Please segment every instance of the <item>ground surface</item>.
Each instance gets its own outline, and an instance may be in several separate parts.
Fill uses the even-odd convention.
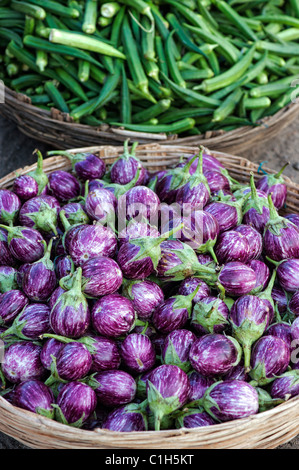
[[[273,140],[264,144],[254,148],[240,156],[247,158],[255,162],[267,162],[264,164],[270,168],[279,170],[287,160],[290,164],[284,173],[294,181],[299,184],[299,160],[298,156],[299,150],[299,120],[297,120]],[[0,178],[6,174],[16,169],[35,162],[36,158],[31,154],[35,148],[39,148],[42,153],[47,151],[48,147],[21,134],[14,125],[6,121],[0,115]],[[0,449],[26,449],[26,447],[2,433],[0,433]],[[299,449],[299,428],[298,430],[298,437],[293,439],[288,443],[279,447],[283,449]]]

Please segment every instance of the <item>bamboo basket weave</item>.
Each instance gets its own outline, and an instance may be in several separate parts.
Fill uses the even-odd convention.
[[[178,135],[154,134],[128,131],[122,128],[110,127],[106,124],[98,127],[75,123],[69,115],[54,108],[50,110],[44,110],[32,105],[30,98],[5,87],[5,103],[0,106],[0,113],[6,118],[14,122],[22,133],[37,140],[59,149],[88,146],[91,142],[96,145],[119,145],[128,138],[145,144],[154,142],[177,146],[177,145],[192,146],[202,145],[216,150],[238,155],[258,144],[263,143],[275,137],[297,118],[299,114],[299,99],[283,108],[274,115],[262,119],[259,126],[244,126],[231,131],[208,131],[201,135],[182,137]]]
[[[116,432],[100,429],[92,430],[85,430],[68,426],[25,410],[16,407],[0,396],[0,431],[28,446],[37,449],[223,449],[273,449],[289,441],[299,433],[299,397],[293,398],[270,410],[245,418],[211,426],[189,429],[137,432]],[[189,156],[199,151],[197,146],[192,147],[155,144],[138,145],[136,154],[149,170],[156,171],[170,167],[178,162],[182,156]],[[240,183],[248,183],[251,171],[257,180],[262,176],[258,170],[258,165],[244,158],[220,152],[205,150],[219,159],[225,166],[232,177],[238,179]],[[112,163],[123,150],[122,146],[97,146],[69,150],[74,153],[88,150],[99,155],[107,164]],[[297,212],[299,197],[299,185],[294,184],[289,178],[285,177],[288,193],[286,212]],[[56,156],[44,159],[44,170],[48,173],[57,169],[70,170],[70,163],[66,157]],[[37,166],[32,165],[17,170],[0,179],[0,188],[11,188],[16,174],[26,174]],[[263,168],[268,173],[274,173],[273,169]]]

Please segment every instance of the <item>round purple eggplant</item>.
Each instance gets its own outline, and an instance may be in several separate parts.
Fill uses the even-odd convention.
[[[154,369],[147,380],[147,398],[149,407],[154,416],[154,426],[156,431],[159,431],[161,427],[161,420],[166,416],[177,410],[186,404],[189,398],[189,388],[190,388],[188,376],[181,368],[175,365],[164,364]]]
[[[199,338],[192,344],[189,355],[189,359],[192,367],[198,372],[205,376],[215,378],[226,374],[235,366],[240,362],[242,354],[242,349],[239,343],[234,338],[222,334],[210,333]]]
[[[299,214],[293,213],[288,213],[290,214],[285,214],[285,218],[291,221],[292,222],[299,228]]]
[[[210,295],[196,302],[193,308],[191,318],[191,325],[195,330],[198,334],[217,333],[222,333],[226,329],[229,324],[228,317],[229,319],[229,309],[225,302],[221,299]]]
[[[287,400],[288,399],[299,395],[299,369],[289,371],[285,372],[274,380],[271,385],[270,393],[272,398],[277,399]]]
[[[65,383],[59,392],[54,406],[55,410],[55,419],[59,422],[77,427],[82,427],[82,424],[88,420],[94,414],[97,404],[97,398],[93,389],[87,384],[77,381]]]
[[[45,376],[45,370],[40,360],[41,346],[30,341],[22,341],[9,345],[5,352],[2,364],[2,371],[7,380],[14,384],[22,382],[26,380],[33,379],[43,380]]]
[[[187,373],[191,369],[191,365],[189,359],[189,355],[190,349],[192,345],[196,339],[196,335],[192,331],[185,329],[179,329],[171,332],[167,335],[163,344],[161,359],[163,364],[171,364],[179,366],[183,370]]]
[[[66,290],[68,290],[68,287],[67,289],[65,285],[64,288],[59,285],[58,285],[51,295],[48,301],[48,304],[51,310],[54,306],[61,294],[65,293]]]
[[[297,317],[298,315],[299,317],[299,291],[298,289],[291,297],[288,306],[290,312]]]
[[[17,218],[19,214],[22,205],[21,201],[17,195],[13,191],[6,189],[0,189],[0,223],[4,224],[13,225]]]
[[[57,279],[61,279],[74,273],[75,269],[75,267],[74,263],[72,259],[69,255],[61,255],[54,259],[54,261],[55,271]]]
[[[199,286],[200,286],[193,300],[194,304],[201,301],[204,297],[209,297],[211,293],[211,290],[207,283],[196,277],[188,277],[182,281],[181,282],[179,286],[178,293],[180,295],[184,295],[188,296],[189,294],[193,293],[195,289]]]
[[[218,277],[218,281],[225,291],[228,296],[237,297],[248,293],[255,287],[256,283],[256,276],[254,270],[247,265],[243,263],[238,261],[229,262],[222,268],[220,273]]]
[[[8,238],[8,234],[7,230],[0,228],[0,266],[7,266],[16,267],[17,263],[17,261],[14,257],[9,249]]]
[[[278,265],[277,270],[277,278],[279,285],[279,287],[289,293],[295,293],[299,288],[299,258],[292,259],[288,259],[284,260]]]
[[[111,411],[103,422],[101,427],[104,429],[107,429],[111,431],[122,432],[135,432],[146,431],[148,428],[147,417],[145,412],[141,408],[139,404],[133,403],[121,406]]]
[[[235,201],[219,201],[211,202],[205,206],[204,210],[214,216],[218,222],[219,228],[219,233],[229,230],[233,229],[237,226],[241,224],[242,218],[243,217],[242,208],[247,195],[242,198],[238,199]]]
[[[214,215],[204,210],[196,210],[191,213],[190,225],[191,233],[191,240],[184,240],[198,253],[210,254],[216,264],[219,263],[214,252],[214,247],[216,243],[220,231],[218,222]]]
[[[25,201],[32,198],[37,196],[39,191],[38,183],[36,181],[32,176],[26,175],[21,175],[16,178],[15,179],[13,185],[13,192],[18,196],[20,200]]]
[[[94,330],[101,335],[114,338],[127,333],[133,329],[135,322],[135,312],[133,304],[131,300],[119,294],[115,293],[106,295],[97,300],[94,304],[91,311],[91,319]]]
[[[206,412],[203,409],[199,408],[197,409],[192,409],[181,412],[176,418],[175,424],[177,429],[184,428],[193,428],[213,425],[217,422]]]
[[[238,364],[234,367],[226,374],[222,377],[224,380],[230,380],[235,379],[247,381],[250,379],[249,374],[245,369],[243,360],[241,360],[239,364]]]
[[[62,202],[66,202],[70,200],[79,196],[80,195],[81,187],[79,182],[75,176],[68,172],[63,170],[55,170],[48,175],[49,181],[48,185],[51,193],[58,201]]]
[[[131,374],[123,370],[108,370],[99,372],[93,375],[94,385],[94,389],[98,399],[99,404],[109,407],[109,408],[127,404],[133,401],[135,397],[137,389],[135,380]]]
[[[64,211],[64,214],[70,225],[87,224],[91,221],[90,220],[84,206],[79,202],[71,202],[64,204],[61,209]]]
[[[3,324],[8,325],[12,323],[12,322],[23,309],[29,302],[29,300],[22,291],[16,289],[14,290],[10,290],[0,295],[0,324],[3,325]]]
[[[220,233],[215,246],[215,254],[219,264],[224,264],[228,262],[235,261],[239,261],[245,263],[249,260],[250,254],[250,246],[248,241],[246,237],[242,234],[234,230],[228,230],[228,231]]]
[[[251,356],[251,369],[249,373],[252,380],[259,386],[263,386],[273,381],[278,376],[284,373],[289,366],[291,355],[289,347],[284,340],[278,337],[270,335],[266,335],[259,338],[253,345]]]
[[[105,162],[101,158],[94,154],[89,152],[75,153],[74,154],[66,151],[50,151],[47,155],[56,155],[58,154],[66,157],[71,161],[72,170],[79,179],[83,181],[95,179],[100,179],[104,176],[106,171],[106,167]]]
[[[115,221],[117,210],[118,204],[116,196],[112,192],[105,188],[101,188],[89,192],[85,198],[85,209],[87,213],[91,220],[96,220],[104,225],[106,224],[111,227],[115,226]]]
[[[26,201],[22,206],[19,213],[19,221],[22,226],[36,229],[44,233],[53,233],[56,235],[58,234],[57,229],[59,212],[61,208],[59,203],[57,199],[52,196],[47,195],[45,196],[37,196]]]
[[[44,239],[40,232],[37,230],[25,227],[16,226],[14,227],[4,227],[8,232],[7,242],[8,242],[9,249],[14,258],[23,263],[32,263],[42,258],[44,254],[44,245],[43,243]]]
[[[139,374],[147,371],[153,368],[156,362],[156,354],[155,349],[149,337],[144,334],[130,333],[125,338],[122,342],[120,346],[120,352],[123,364],[132,374]]]
[[[278,314],[283,314],[287,311],[288,303],[288,297],[286,292],[278,285],[274,285],[271,294],[274,304],[275,308],[280,313]]]
[[[211,194],[217,193],[218,191],[222,190],[226,191],[230,191],[230,183],[227,177],[217,170],[210,169],[212,170],[205,171],[204,174],[208,183],[210,190]]]
[[[95,298],[113,293],[119,290],[122,284],[123,280],[122,272],[116,261],[111,258],[108,258],[103,256],[100,256],[87,260],[82,266],[83,290],[85,295]]]
[[[257,259],[261,256],[263,248],[263,239],[261,234],[253,227],[249,225],[243,224],[241,224],[235,228],[235,231],[242,234],[247,240],[249,244],[250,250],[249,256],[249,260]]]
[[[49,386],[57,380],[66,381],[70,382],[82,379],[89,373],[92,365],[92,356],[87,347],[82,343],[74,341],[66,344],[58,351],[56,356],[53,356],[53,361],[51,368],[52,373],[45,383]]]
[[[139,221],[143,219],[148,221],[152,225],[157,226],[158,222],[158,216],[160,203],[160,199],[155,192],[146,186],[135,186],[119,197],[118,202],[118,218],[122,220],[122,221],[135,219]]]
[[[12,290],[18,289],[18,284],[17,271],[15,268],[8,266],[0,266],[0,293],[4,293],[8,292]]]
[[[269,267],[262,261],[255,259],[253,259],[249,261],[248,260],[247,265],[255,272],[256,278],[256,284],[252,291],[249,293],[253,294],[256,294],[260,292],[266,288],[269,282],[271,277],[271,273]]]
[[[90,334],[87,341],[85,337],[83,343],[86,344],[92,356],[92,361],[91,372],[101,372],[99,371],[118,369],[121,364],[121,358],[119,348],[117,342],[113,339],[98,335]]]
[[[51,338],[46,338],[44,344],[43,342],[42,349],[40,355],[40,359],[45,369],[49,370],[50,372],[51,368],[51,365],[53,361],[53,356],[56,357],[59,352],[65,345],[63,342],[58,340],[58,339],[50,337]]]
[[[156,238],[160,236],[160,232],[156,227],[152,226],[147,222],[142,221],[140,222],[132,220],[123,228],[119,231],[118,236],[119,246],[128,241],[140,238],[149,237]]]
[[[140,172],[136,185],[141,185],[145,183],[146,171],[141,162],[135,155],[135,151],[138,144],[137,142],[134,142],[130,151],[128,145],[128,139],[124,143],[124,151],[116,160],[112,165],[110,169],[110,180],[114,183],[125,185],[133,180],[139,168]]]
[[[50,419],[54,419],[54,409],[52,405],[55,401],[55,399],[52,390],[48,387],[41,381],[36,379],[31,380],[27,380],[17,385],[14,390],[13,397],[13,405],[18,407],[46,417]]]
[[[279,210],[284,206],[286,201],[287,195],[287,187],[284,179],[282,176],[283,171],[290,163],[286,163],[277,174],[268,174],[259,179],[256,185],[257,189],[261,190],[267,194],[271,194],[274,206]]]
[[[122,289],[122,295],[129,298],[132,302],[136,313],[138,318],[144,320],[150,319],[155,309],[158,305],[164,301],[164,293],[160,286],[156,283],[150,280],[146,279],[147,280],[124,281]]]
[[[291,350],[292,342],[292,337],[291,324],[281,321],[272,324],[267,328],[264,334],[265,335],[270,335],[278,337],[284,340]]]
[[[50,325],[49,319],[50,313],[50,309],[47,304],[33,303],[32,304],[26,305],[23,309],[13,321],[12,325],[0,336],[2,338],[9,334],[13,334],[19,338],[25,340],[38,341],[43,334],[48,333],[52,331]]]
[[[259,409],[259,399],[257,391],[251,384],[241,380],[232,379],[216,382],[206,391],[202,401],[202,405],[206,412],[218,422],[226,422],[247,417],[258,413]]]
[[[72,285],[70,289],[60,294],[53,306],[50,313],[50,324],[52,329],[56,334],[68,337],[69,338],[78,338],[84,335],[84,333],[89,329],[91,316],[87,300],[82,292],[82,270],[79,266],[73,275]]]
[[[190,383],[189,401],[191,402],[199,400],[203,397],[206,390],[215,382],[215,378],[205,376],[195,370],[190,370],[192,371],[188,373],[189,385]]]
[[[249,198],[246,202],[243,208],[243,216],[242,223],[254,227],[259,233],[263,234],[265,227],[269,220],[270,215],[269,204],[267,198],[267,194],[259,190],[257,190],[254,182],[254,178],[253,173],[250,178],[250,185],[251,189]]]

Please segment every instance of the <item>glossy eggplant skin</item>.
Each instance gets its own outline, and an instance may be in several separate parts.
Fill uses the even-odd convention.
[[[131,374],[123,370],[108,370],[106,371],[102,371],[94,375],[94,379],[98,385],[95,390],[99,403],[110,408],[127,404],[133,401],[135,397],[137,388],[135,380]]]
[[[22,204],[20,198],[13,191],[6,189],[0,189],[0,223],[9,225],[13,224],[16,220],[19,214]]]
[[[36,379],[32,379],[20,383],[15,387],[13,395],[13,405],[18,407],[47,417],[53,420],[54,416],[54,412],[53,403],[55,403],[55,399],[52,390],[41,381]]]
[[[64,345],[64,347],[59,350],[56,357],[56,366],[59,377],[64,380],[69,381],[75,381],[81,379],[86,376],[89,372],[91,368],[92,364],[92,355],[84,344],[77,342],[71,342]]]
[[[290,293],[296,292],[299,288],[299,258],[294,258],[292,259],[287,259],[282,261],[277,268],[277,277],[281,288]]]
[[[147,320],[151,318],[154,311],[157,306],[164,301],[165,296],[163,291],[161,287],[156,283],[147,279],[143,280],[139,280],[123,283],[122,288],[122,295],[126,296],[132,301],[134,308],[139,319]]]
[[[155,349],[149,337],[143,334],[133,333],[129,333],[122,342],[120,346],[120,352],[123,363],[126,368],[133,374],[139,374],[147,371],[153,368],[156,362],[156,354]]]
[[[49,174],[48,179],[49,177],[49,187],[50,191],[59,201],[64,202],[79,196],[81,188],[79,182],[75,176],[70,173],[66,171],[60,170],[55,170]]]
[[[145,431],[147,430],[147,421],[146,417],[143,413],[138,411],[138,404],[132,404],[120,406],[110,412],[102,424],[102,428],[112,431],[122,432]]]
[[[0,324],[4,324],[8,325],[12,323],[12,322],[23,309],[29,302],[29,300],[22,291],[17,289],[13,289],[0,295]]]
[[[116,338],[129,332],[134,327],[135,319],[135,311],[132,303],[129,299],[119,294],[116,293],[112,294],[107,294],[96,301],[91,310],[91,319],[94,330],[99,334],[107,337]]]
[[[118,291],[122,285],[123,281],[123,274],[117,262],[111,258],[99,256],[88,260],[82,265],[82,273],[84,285],[84,293],[89,296],[96,298],[113,293]]]
[[[233,261],[225,264],[221,271],[218,279],[228,295],[233,297],[240,296],[244,294],[248,293],[255,287],[256,283],[256,277],[255,273],[252,268],[243,263],[239,261]]]
[[[55,408],[55,416],[58,421],[68,424],[83,423],[89,419],[95,411],[97,404],[97,398],[94,390],[87,384],[78,381],[72,381],[63,385],[57,397],[56,402],[57,408]]]
[[[45,377],[45,371],[40,359],[40,355],[42,347],[39,345],[29,341],[20,341],[9,346],[5,352],[2,364],[2,370],[4,375],[11,383],[16,384],[26,380],[33,379],[43,380]]]
[[[189,359],[190,348],[196,339],[196,335],[192,331],[184,329],[179,329],[173,331],[166,336],[163,346],[161,359],[164,364],[171,364],[179,366],[183,370],[187,372],[191,369],[191,365]]]
[[[32,176],[28,175],[20,175],[14,180],[13,187],[13,192],[18,196],[20,200],[24,201],[32,198],[33,197],[37,196],[39,191],[38,183],[36,181]]]
[[[73,163],[73,168],[75,173],[80,180],[84,181],[96,179],[101,179],[105,175],[106,169],[106,165],[104,160],[95,155],[91,153],[84,154],[80,154],[83,156],[79,159],[75,159]]]
[[[230,230],[220,234],[217,240],[215,247],[215,254],[219,263],[223,264],[234,261],[239,261],[245,263],[249,260],[250,256],[250,246],[248,241],[246,237],[239,232],[235,230]]]
[[[44,238],[38,230],[26,227],[14,227],[14,231],[8,234],[8,241],[9,249],[12,254],[14,258],[23,263],[32,263],[38,260],[43,257],[44,252],[44,248],[43,243]]]

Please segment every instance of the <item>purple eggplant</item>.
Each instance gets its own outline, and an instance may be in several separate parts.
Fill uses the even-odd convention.
[[[218,261],[214,252],[214,247],[216,243],[219,232],[220,234],[219,224],[216,218],[210,213],[204,210],[196,210],[191,212],[190,221],[190,236],[188,240],[186,236],[185,242],[189,244],[197,253],[207,253],[211,255],[213,259],[217,265]]]
[[[224,170],[225,170],[224,165],[214,156],[209,154],[203,153],[203,171],[205,172],[211,170],[216,170],[220,172]],[[190,170],[190,174],[192,174],[196,171],[198,160],[198,155],[195,155],[196,158],[194,160],[194,155],[189,156],[186,161],[184,161],[180,162],[177,166],[185,167],[184,166],[192,159],[192,163],[189,170]]]
[[[94,330],[101,335],[114,338],[127,333],[133,329],[135,322],[135,312],[133,304],[131,300],[117,293],[112,294],[107,294],[96,301],[91,310],[91,319]]]
[[[61,255],[54,259],[54,261],[55,271],[57,279],[62,279],[62,278],[74,273],[75,269],[75,267],[74,263],[72,259],[69,255]]]
[[[135,186],[119,197],[118,202],[118,218],[122,220],[122,221],[134,219],[140,221],[141,219],[148,221],[151,225],[158,226],[158,217],[160,204],[160,200],[157,194],[152,190],[146,186]]]
[[[242,209],[244,202],[248,196],[248,195],[234,201],[230,200],[224,201],[219,201],[211,202],[205,206],[204,210],[214,216],[218,222],[219,228],[219,233],[229,230],[233,229],[239,225],[240,225],[243,217]]]
[[[202,405],[206,412],[218,422],[226,422],[247,417],[258,413],[259,409],[259,399],[257,391],[251,384],[241,380],[232,379],[216,382],[206,391],[202,401]]]
[[[62,287],[59,285],[58,285],[51,295],[48,301],[48,306],[49,304],[50,309],[52,309],[57,301],[61,294],[65,293],[69,288],[69,286],[66,286]]]
[[[66,202],[79,196],[81,191],[81,187],[79,182],[75,176],[68,172],[63,170],[56,170],[51,172],[48,176],[49,180],[49,184],[48,185],[51,193],[58,201],[62,202]]]
[[[44,238],[37,230],[25,227],[17,226],[13,227],[9,227],[1,226],[8,232],[8,236],[7,240],[10,251],[14,258],[23,263],[32,263],[40,259],[44,254],[44,246],[43,242]]]
[[[279,375],[283,374],[289,366],[291,355],[289,347],[284,340],[278,337],[270,335],[266,335],[259,338],[253,345],[251,356],[251,365],[250,376],[254,383],[260,386],[263,386],[271,382]]]
[[[208,297],[210,296],[211,292],[211,290],[207,283],[196,277],[187,277],[187,278],[180,282],[178,293],[180,295],[186,295],[186,296],[192,293],[199,286],[200,286],[195,297],[194,296],[193,303],[195,303],[200,302],[203,298]]]
[[[166,337],[163,345],[161,359],[163,364],[171,364],[179,366],[181,369],[187,373],[191,368],[189,357],[190,348],[196,339],[196,335],[192,331],[185,329],[177,329],[169,333]]]
[[[260,292],[266,288],[269,282],[271,277],[271,273],[269,267],[262,261],[255,259],[253,259],[249,261],[248,260],[247,265],[255,272],[256,278],[256,284],[255,286],[250,293],[252,294],[256,294]]]
[[[279,261],[290,258],[299,258],[299,228],[289,220],[279,215],[273,204],[271,195],[268,196],[270,211],[270,216],[265,228],[263,237],[264,243],[264,255],[275,261]]]
[[[277,271],[277,276],[279,287],[289,293],[295,293],[299,288],[299,257],[292,259],[287,259],[278,264]]]
[[[231,309],[229,318],[232,327],[233,335],[242,346],[244,354],[244,365],[247,372],[250,368],[250,359],[252,346],[264,333],[269,324],[270,319],[269,316],[269,307],[265,301],[256,296],[247,294],[238,298],[234,303]]]
[[[273,203],[277,210],[280,210],[285,204],[287,196],[287,187],[284,179],[282,176],[283,171],[290,163],[286,163],[277,174],[268,174],[259,179],[256,185],[257,189],[261,190],[267,194],[271,194],[272,199]]]
[[[98,335],[90,334],[88,338],[84,337],[84,343],[88,348],[92,356],[92,361],[91,372],[101,372],[99,371],[118,369],[121,364],[121,358],[120,353],[117,342],[113,339]]]
[[[96,189],[88,193],[85,199],[85,209],[87,213],[91,220],[96,220],[103,224],[103,225],[107,224],[108,226],[115,227],[115,218],[117,210],[118,204],[116,196],[112,192],[104,188]]]
[[[4,224],[13,225],[17,218],[19,214],[21,207],[21,201],[17,195],[13,191],[6,189],[0,189],[0,223]]]
[[[15,179],[13,185],[13,192],[18,196],[20,200],[25,201],[32,198],[37,196],[39,191],[38,183],[36,181],[32,176],[26,175],[21,175],[16,178]]]
[[[248,225],[253,226],[259,233],[263,234],[265,227],[269,220],[270,214],[269,205],[266,193],[256,189],[253,173],[250,178],[250,183],[251,191],[249,192],[250,196],[243,207],[243,216],[242,223]]]
[[[186,404],[189,398],[189,388],[190,388],[188,376],[180,367],[170,364],[164,364],[154,369],[147,380],[147,398],[149,407],[154,417],[154,426],[156,431],[159,431],[161,427],[161,420],[166,416],[177,410]]]
[[[89,152],[75,153],[74,154],[66,151],[49,151],[48,155],[59,155],[67,157],[71,161],[72,170],[79,179],[83,181],[95,179],[100,179],[104,176],[106,171],[106,167],[105,162],[101,158],[94,154]]]
[[[230,191],[231,187],[230,188],[230,183],[227,177],[217,170],[209,170],[204,172],[204,174],[208,183],[210,190],[211,194],[214,194],[221,190],[228,191]]]
[[[202,375],[202,374],[195,370],[190,370],[192,371],[188,373],[189,385],[190,383],[189,401],[191,402],[199,400],[203,397],[206,390],[215,382],[214,378]]]
[[[72,285],[70,289],[60,294],[52,308],[50,314],[50,324],[54,333],[71,338],[78,338],[84,335],[90,325],[90,317],[91,319],[90,311],[87,300],[82,292],[82,270],[79,266],[73,275],[72,280]]]
[[[111,411],[103,422],[102,427],[103,429],[107,429],[111,431],[122,432],[135,432],[146,431],[148,428],[147,415],[142,409],[140,405],[135,403],[131,403],[126,405],[121,406]]]
[[[51,365],[53,361],[53,356],[56,357],[59,352],[65,345],[63,342],[55,338],[51,337],[47,338],[46,338],[44,344],[43,342],[42,349],[40,355],[40,359],[45,369],[49,370],[50,372],[51,368]]]
[[[47,195],[48,196],[37,196],[26,201],[22,206],[19,213],[19,221],[22,226],[36,229],[44,233],[53,233],[57,235],[58,216],[60,209],[60,205],[58,201],[55,197]]]
[[[217,422],[206,412],[201,408],[196,409],[187,409],[186,411],[182,410],[180,414],[176,418],[175,424],[177,428],[194,428],[213,425]]]
[[[13,405],[18,407],[46,417],[50,419],[54,419],[54,409],[52,405],[55,401],[55,399],[52,390],[48,387],[41,381],[36,379],[31,380],[27,380],[18,384],[14,389],[13,398]]]
[[[52,239],[51,239],[46,249],[43,258],[31,264],[25,272],[22,279],[22,288],[25,294],[30,300],[38,302],[45,301],[50,297],[56,286],[57,282],[55,271],[55,267],[53,261],[50,259],[52,246]]]
[[[137,388],[135,380],[131,374],[123,370],[108,370],[99,372],[93,375],[94,386],[93,386],[98,399],[99,404],[106,406],[110,408],[127,404],[133,401],[135,397]]]
[[[49,319],[50,313],[50,309],[47,304],[33,303],[34,304],[25,305],[23,309],[13,321],[12,325],[3,333],[0,336],[5,338],[9,334],[13,334],[19,338],[25,340],[38,341],[43,334],[48,333],[52,331],[50,325]]]
[[[210,295],[196,302],[193,308],[191,318],[191,325],[195,330],[198,334],[217,333],[223,333],[229,324],[229,309],[225,302],[221,299]]]
[[[226,374],[222,377],[224,380],[230,380],[235,379],[247,381],[250,379],[249,374],[245,369],[244,365],[244,361],[241,359],[240,363],[238,364],[234,367]]]
[[[215,254],[219,264],[224,264],[228,262],[235,261],[239,261],[245,263],[249,260],[250,254],[250,245],[246,237],[242,234],[234,230],[228,230],[228,231],[220,233],[215,246]]]
[[[243,224],[241,224],[235,228],[235,231],[243,235],[247,240],[249,244],[250,248],[249,260],[257,259],[261,256],[263,248],[263,239],[261,234],[253,227],[249,225]]]
[[[90,222],[89,216],[88,215],[85,209],[84,205],[78,202],[71,202],[64,204],[61,209],[64,211],[64,214],[70,225],[87,224]]]
[[[29,302],[29,300],[22,291],[17,289],[13,289],[15,290],[10,290],[0,295],[0,324],[10,325],[17,316]]]
[[[140,172],[136,185],[141,185],[145,183],[146,171],[141,162],[136,156],[135,153],[136,147],[138,146],[138,142],[134,142],[130,150],[129,151],[128,144],[128,139],[124,143],[124,150],[122,154],[118,156],[115,162],[111,165],[110,172],[110,178],[112,182],[118,184],[125,185],[133,180],[139,168]]]
[[[288,322],[278,321],[280,322],[273,323],[267,328],[264,334],[266,335],[270,335],[278,337],[282,339],[287,343],[290,349],[291,347],[292,339],[291,324],[287,323]]]
[[[130,333],[125,338],[122,342],[120,346],[120,351],[123,364],[132,374],[139,374],[147,371],[153,368],[156,362],[156,354],[155,349],[149,337],[144,334]]]
[[[272,382],[270,392],[272,398],[285,400],[299,395],[299,370],[291,370],[284,373],[278,377]]]
[[[122,272],[116,261],[111,258],[109,258],[102,256],[98,256],[87,261],[82,265],[83,291],[85,295],[96,298],[105,295],[111,294],[118,291],[122,285],[123,277]]]
[[[9,266],[14,267],[17,265],[17,261],[9,249],[8,238],[8,234],[7,230],[0,228],[0,266]]]
[[[92,356],[87,347],[82,343],[74,341],[66,344],[58,351],[56,356],[53,356],[53,362],[51,366],[52,375],[45,381],[46,385],[50,386],[57,381],[66,381],[70,382],[82,379],[89,373],[92,365]]]
[[[285,218],[291,221],[292,222],[299,228],[299,214],[293,213],[289,213],[291,214],[285,214]]]
[[[18,284],[17,271],[15,268],[8,266],[0,266],[0,293],[10,292],[8,291],[18,289]]]
[[[43,380],[45,376],[46,371],[43,366],[40,359],[40,355],[42,347],[41,346],[30,341],[21,341],[10,345],[5,351],[5,352],[2,364],[2,371],[7,380],[14,384],[22,382],[26,380],[33,379]]]
[[[234,297],[243,295],[248,293],[255,287],[256,283],[256,276],[254,270],[247,265],[243,263],[238,261],[229,262],[222,268],[220,273],[218,277],[218,281],[225,291],[228,296]]]
[[[273,300],[275,309],[277,309],[278,313],[280,314],[284,314],[287,310],[288,302],[288,298],[287,294],[280,286],[276,285],[274,285],[271,295]]]
[[[59,392],[54,406],[55,410],[55,418],[59,422],[77,427],[82,427],[83,423],[87,421],[94,413],[97,405],[97,398],[93,389],[87,384],[77,381],[65,383]]]
[[[199,338],[192,344],[189,355],[189,359],[192,367],[198,372],[205,376],[214,378],[219,377],[227,373],[240,362],[242,354],[242,349],[239,343],[233,338],[224,334],[209,333]]]
[[[152,226],[147,222],[143,221],[138,222],[138,221],[133,220],[128,223],[128,225],[119,231],[118,236],[119,246],[128,241],[133,240],[139,238],[149,237],[156,238],[160,236],[160,232],[156,227]]]
[[[49,190],[48,189],[48,182],[49,182],[47,174],[44,172],[43,167],[43,157],[41,153],[38,149],[37,149],[33,152],[37,154],[37,161],[36,168],[28,173],[27,175],[31,177],[37,182],[38,186],[38,194],[36,195],[47,195]]]
[[[122,295],[129,298],[132,302],[137,315],[139,319],[146,320],[150,319],[155,309],[158,305],[164,301],[164,293],[160,286],[156,283],[150,280],[146,279],[147,280],[124,281],[122,288]]]
[[[288,306],[289,310],[293,315],[298,316],[299,316],[299,291],[296,291],[291,297]]]

